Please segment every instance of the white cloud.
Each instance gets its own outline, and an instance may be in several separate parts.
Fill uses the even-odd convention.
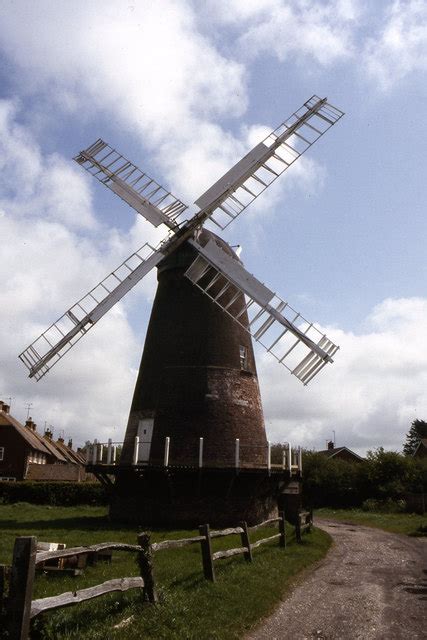
[[[274,441],[287,440],[312,448],[322,448],[335,429],[339,446],[347,446],[363,453],[369,448],[381,446],[398,450],[402,445],[411,422],[417,415],[422,418],[427,416],[427,341],[423,328],[427,311],[427,299],[408,298],[404,299],[388,299],[376,306],[366,321],[367,331],[357,335],[332,327],[323,329],[341,348],[337,354],[333,365],[329,365],[306,388],[299,386],[298,380],[286,379],[287,372],[265,353],[260,356],[258,366],[269,437]]]
[[[255,57],[262,53],[273,54],[281,61],[292,58],[313,60],[315,63],[326,66],[352,55],[354,47],[353,37],[354,25],[360,13],[358,4],[350,0],[337,0],[326,3],[301,0],[284,1],[278,0],[265,0],[261,2],[246,2],[246,0],[233,0],[229,2],[209,3],[210,12],[221,22],[238,25],[240,32],[239,41],[242,58]]]
[[[55,365],[54,373],[36,384],[26,378],[26,372],[17,355],[70,306],[142,243],[140,237],[146,230],[138,219],[127,235],[116,229],[110,230],[97,221],[88,180],[85,175],[79,176],[73,166],[57,154],[44,156],[37,142],[26,127],[17,124],[18,110],[16,105],[2,100],[0,104],[1,173],[0,228],[1,247],[0,276],[2,284],[2,330],[0,334],[0,389],[4,397],[13,396],[13,411],[21,418],[25,416],[24,404],[31,401],[33,416],[42,425],[45,419],[74,437],[75,441],[83,441],[89,434],[88,425],[102,436],[111,435],[115,426],[122,436],[135,374],[131,367],[135,366],[141,347],[126,316],[123,305],[117,305],[67,356],[67,361]],[[154,294],[154,280],[150,279],[141,286],[131,302]],[[158,232],[150,232],[148,239],[154,240]],[[24,176],[25,180],[22,190],[19,183]]]
[[[362,58],[363,67],[382,90],[388,90],[407,75],[419,71],[427,71],[427,6],[424,0],[396,0],[386,9],[385,23],[380,32],[366,42]]]
[[[96,224],[92,211],[91,195],[84,176],[56,153],[43,158],[39,147],[28,129],[17,123],[18,105],[12,101],[0,100],[0,207],[12,216],[40,216],[65,223],[68,227],[92,229]]]

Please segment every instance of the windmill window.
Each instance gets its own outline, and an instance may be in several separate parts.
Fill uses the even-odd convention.
[[[5,449],[4,447],[0,447],[0,461],[3,461],[4,459],[4,455]]]
[[[248,350],[246,346],[240,345],[240,368],[244,370],[248,370]]]

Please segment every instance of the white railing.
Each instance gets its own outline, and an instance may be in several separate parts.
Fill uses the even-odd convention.
[[[282,450],[281,455],[277,451],[277,446],[268,441],[266,446],[243,445],[238,437],[232,445],[231,441],[227,447],[222,449],[221,461],[214,465],[238,469],[246,467],[254,467],[265,468],[268,472],[280,470],[288,471],[290,475],[302,473],[302,447],[292,448],[290,443],[281,444]],[[91,465],[118,465],[119,461],[117,454],[118,448],[122,448],[124,442],[113,442],[111,438],[106,442],[100,442],[96,439],[86,447],[86,464]],[[198,451],[195,445],[193,458],[184,462],[181,458],[175,461],[171,455],[173,451],[173,443],[171,437],[165,437],[163,450],[162,463],[164,467],[186,465],[200,468],[213,466],[211,460],[207,462],[204,455],[206,439],[201,436],[198,440]],[[140,460],[140,444],[144,444],[137,435],[134,440],[134,446],[132,454],[132,466],[148,466],[148,460]],[[250,457],[248,450],[253,452],[256,463],[245,464],[245,460]]]

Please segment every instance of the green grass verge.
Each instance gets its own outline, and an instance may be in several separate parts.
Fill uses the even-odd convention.
[[[45,614],[34,623],[33,637],[59,640],[74,639],[130,640],[134,639],[203,640],[224,640],[240,638],[263,617],[272,611],[291,583],[293,576],[325,555],[331,543],[330,537],[318,529],[303,537],[303,545],[296,544],[292,528],[288,527],[289,544],[286,550],[279,548],[276,541],[255,550],[253,563],[249,564],[240,556],[216,562],[217,581],[214,585],[203,578],[199,545],[176,550],[160,551],[154,554],[154,571],[161,602],[157,607],[141,603],[140,591],[104,596],[89,603]],[[105,541],[136,542],[136,528],[112,524],[107,520],[105,507],[48,507],[20,503],[0,506],[0,563],[10,563],[14,539],[20,535],[35,535],[42,541],[65,542],[68,547]],[[34,597],[43,597],[90,586],[115,577],[138,575],[134,554],[117,552],[113,554],[113,563],[87,568],[84,575],[74,578],[39,574],[36,579]],[[197,535],[195,531],[153,531],[152,541]],[[240,546],[240,537],[235,536],[214,540],[214,550]],[[264,528],[252,536],[252,541],[276,533],[272,528]],[[113,626],[132,616],[131,623],[117,630]]]
[[[422,536],[427,534],[427,517],[421,515],[405,513],[392,513],[368,512],[358,509],[336,509],[322,508],[315,511],[315,515],[320,518],[324,518],[331,519],[369,526],[382,529],[390,532],[404,534],[412,536]]]

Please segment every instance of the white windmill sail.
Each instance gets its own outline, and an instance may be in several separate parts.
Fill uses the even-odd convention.
[[[120,197],[156,227],[163,223],[172,229],[177,227],[177,218],[188,208],[185,204],[105,142],[100,139],[74,157],[74,160]]]
[[[338,347],[214,244],[210,243],[204,248],[191,238],[209,217],[223,229],[256,198],[304,152],[343,116],[343,112],[329,104],[327,100],[314,96],[242,159],[196,201],[201,210],[181,226],[178,219],[188,207],[109,145],[100,139],[73,158],[82,166],[154,225],[166,224],[171,230],[167,238],[155,249],[147,244],[127,259],[106,278],[74,305],[26,349],[19,356],[30,371],[30,376],[39,379],[113,306],[142,278],[166,256],[174,252],[184,241],[189,240],[200,254],[186,272],[187,277],[198,286],[267,348],[273,355],[306,385],[332,357]],[[242,322],[245,310],[250,315],[249,327]],[[291,335],[297,339],[288,344]]]
[[[30,376],[38,380],[44,376],[94,325],[94,324],[166,256],[162,251],[164,242],[156,250],[147,243],[137,251],[130,256],[95,287],[70,308],[64,314],[25,349],[19,356],[21,360],[30,371]]]
[[[194,202],[201,210],[197,217],[209,218],[222,229],[226,228],[233,220],[308,149],[334,124],[345,114],[341,111],[329,104],[326,98],[322,99],[313,95],[307,102],[261,142],[257,145],[203,194]]]
[[[203,247],[196,241],[189,240],[192,246],[196,248],[199,254],[184,274],[228,314],[244,328],[270,353],[305,385],[330,361],[339,348],[313,325],[259,281],[238,262],[222,250],[213,239]],[[250,320],[246,324],[246,312]]]

